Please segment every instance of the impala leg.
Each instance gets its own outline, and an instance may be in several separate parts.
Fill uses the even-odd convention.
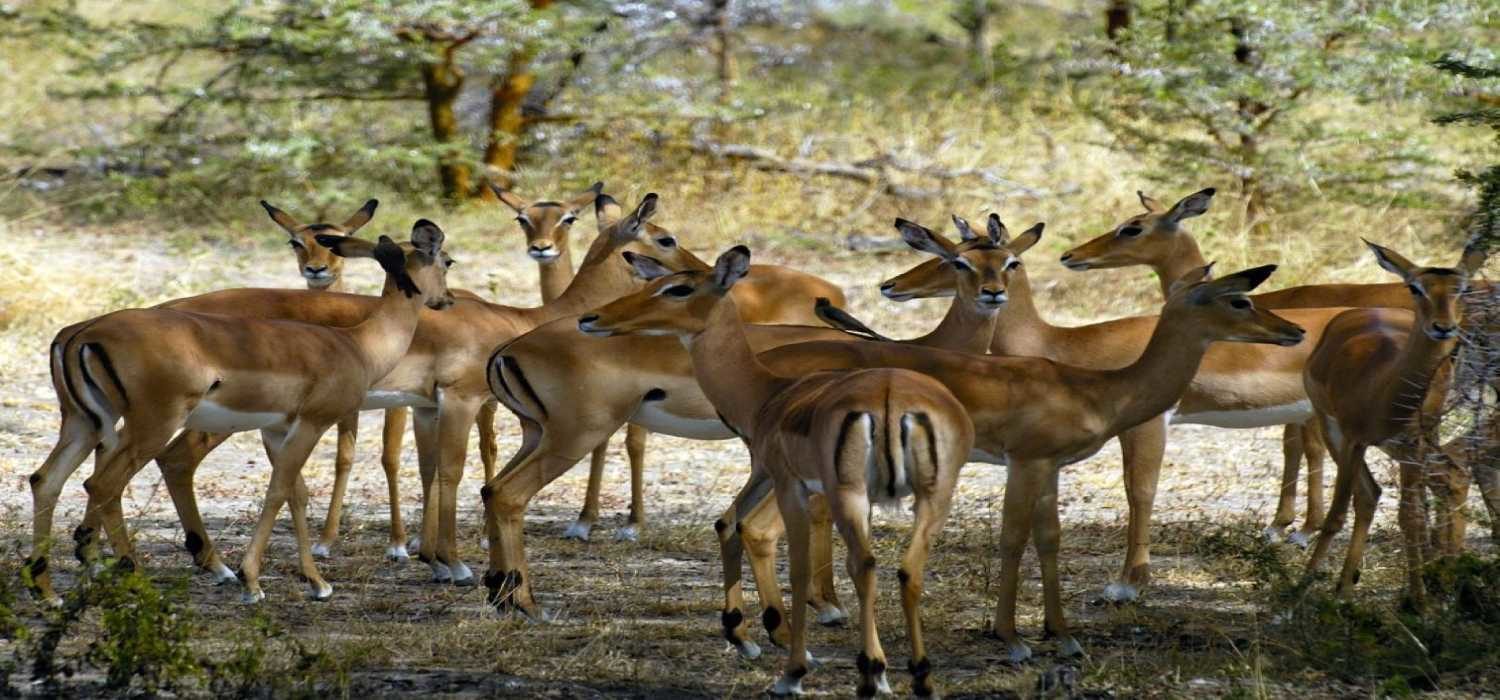
[[[1398,523],[1401,531],[1406,568],[1408,600],[1413,608],[1420,612],[1425,608],[1425,589],[1422,579],[1424,561],[1426,518],[1424,503],[1426,495],[1423,474],[1424,465],[1399,458]]]
[[[936,693],[930,679],[931,665],[926,649],[920,613],[920,603],[923,592],[924,572],[932,543],[947,519],[952,493],[951,483],[916,500],[912,538],[904,555],[898,575],[901,585],[902,604],[911,646],[909,669],[912,675],[912,694],[919,697],[929,697]]]
[[[444,399],[439,420],[440,461],[438,479],[440,498],[440,525],[437,551],[438,561],[448,567],[455,585],[472,586],[477,583],[474,575],[459,556],[457,542],[457,507],[458,491],[466,461],[469,432],[483,403],[478,401],[461,401],[449,396]]]
[[[1296,500],[1299,476],[1303,454],[1303,427],[1295,424],[1288,424],[1283,427],[1282,445],[1283,468],[1276,512],[1271,523],[1266,532],[1266,536],[1273,541],[1280,538],[1296,519]]]
[[[1044,594],[1045,632],[1048,637],[1058,637],[1060,654],[1065,657],[1081,656],[1083,652],[1081,645],[1072,635],[1066,622],[1062,602],[1058,558],[1060,547],[1060,521],[1058,509],[1058,491],[1059,469],[1054,465],[1048,474],[1043,475],[1042,495],[1033,510],[1033,534],[1041,570]]]
[[[440,410],[433,408],[418,408],[413,411],[413,430],[416,440],[422,486],[423,505],[417,558],[431,568],[433,582],[447,583],[452,581],[452,570],[437,558],[441,543],[439,533],[441,518],[441,492],[437,487],[438,473],[441,468],[441,440],[439,434]]]
[[[645,428],[632,424],[627,424],[625,442],[630,472],[631,500],[626,526],[616,533],[616,540],[636,541],[644,527],[644,459],[647,437],[650,433]]]
[[[1355,511],[1355,518],[1349,546],[1338,586],[1338,592],[1347,594],[1358,581],[1359,571],[1378,500],[1381,490],[1370,473],[1364,457],[1364,450],[1362,449],[1352,454],[1355,467],[1353,479],[1353,503]]]
[[[1030,538],[1035,506],[1043,491],[1042,483],[1053,466],[1045,462],[1014,462],[1007,467],[1007,482],[1002,514],[1002,527],[999,556],[1001,561],[999,590],[992,632],[1006,644],[1011,663],[1020,663],[1030,658],[1031,651],[1018,634],[1015,627],[1016,607],[1019,584],[1019,565],[1027,543]]]
[[[1462,552],[1467,525],[1465,510],[1471,483],[1470,474],[1458,466],[1433,440],[1426,443],[1415,457],[1423,459],[1422,467],[1427,470],[1422,474],[1428,488],[1437,496],[1438,512],[1433,533],[1434,545],[1437,555],[1443,557],[1456,556]]]
[[[338,537],[342,512],[349,476],[353,466],[354,450],[358,432],[359,412],[355,411],[338,422],[335,465],[335,479],[323,529],[312,550],[315,557],[327,558],[331,556],[331,549]]]
[[[1289,538],[1296,544],[1305,547],[1321,525],[1325,514],[1324,497],[1324,466],[1328,451],[1319,422],[1315,419],[1311,419],[1301,426],[1301,451],[1307,463],[1307,487],[1305,520],[1300,532],[1292,533]]]
[[[1327,556],[1333,539],[1343,527],[1349,506],[1353,495],[1356,468],[1352,451],[1357,447],[1352,445],[1330,444],[1332,454],[1336,467],[1334,490],[1329,509],[1325,517],[1308,563],[1308,569],[1310,573],[1319,569]],[[1329,431],[1325,429],[1322,434],[1329,435]]]
[[[30,580],[30,590],[34,596],[53,605],[60,605],[62,601],[51,585],[48,557],[52,544],[52,529],[56,505],[64,485],[99,442],[99,433],[82,414],[66,414],[60,427],[58,440],[41,466],[29,478],[33,503],[33,533],[32,550],[24,565]]]
[[[293,494],[297,475],[286,468],[287,461],[276,456],[281,450],[276,446],[287,441],[285,435],[262,431],[263,440],[272,463],[272,472],[261,514],[242,559],[239,574],[243,587],[241,601],[245,603],[258,603],[266,597],[259,584],[259,576],[264,554],[281,508]]]
[[[389,542],[386,555],[389,561],[404,562],[409,558],[406,533],[402,514],[399,478],[402,446],[407,420],[408,409],[404,406],[385,410],[383,425],[381,462],[388,491],[389,517]]]
[[[833,516],[847,547],[847,571],[855,585],[860,604],[860,626],[862,649],[856,660],[861,679],[857,692],[860,697],[872,697],[878,692],[890,693],[890,689],[886,674],[887,660],[879,639],[876,615],[876,564],[870,534],[870,504],[862,483],[856,489],[842,486],[830,495]],[[790,543],[793,537],[790,523],[788,529]],[[797,647],[794,641],[792,654],[796,653]],[[798,628],[794,620],[794,635]]]
[[[234,572],[224,564],[203,522],[196,500],[193,482],[196,470],[206,456],[230,436],[226,433],[206,433],[195,431],[183,431],[157,458],[158,467],[162,473],[166,487],[185,531],[185,546],[197,566],[214,574],[217,583],[222,584],[236,579]]]
[[[306,516],[307,488],[302,472],[308,457],[327,428],[327,424],[316,427],[299,427],[284,435],[262,431],[263,442],[273,468],[273,481],[279,479],[283,497],[287,499],[292,518],[302,576],[311,589],[310,595],[313,600],[322,601],[332,597],[333,588],[320,574],[314,558]],[[259,553],[263,554],[265,542],[261,542]],[[247,595],[251,591],[247,580]],[[274,523],[274,513],[270,519]]]
[[[715,523],[714,528],[720,544],[725,601],[721,613],[724,638],[746,658],[757,658],[761,652],[759,646],[748,639],[748,627],[743,598],[742,563],[745,546],[739,513],[743,510],[748,513],[754,506],[769,503],[770,481],[765,474],[753,472],[732,503]],[[759,586],[764,601],[766,589]],[[779,589],[776,603],[780,606]],[[774,561],[774,540],[771,557]]]
[[[810,524],[806,510],[807,493],[799,482],[776,483],[775,496],[781,520],[785,523],[792,594],[790,613],[790,641],[789,652],[782,674],[769,690],[772,695],[796,695],[802,693],[801,680],[808,672],[811,660],[806,647],[806,621],[811,579],[810,540]]]
[[[1120,578],[1105,588],[1104,599],[1117,602],[1133,601],[1138,598],[1140,589],[1150,581],[1150,522],[1166,444],[1166,416],[1159,416],[1119,435],[1124,464],[1127,501],[1129,507],[1126,555]]]
[[[817,614],[816,619],[819,624],[827,626],[842,625],[848,618],[848,614],[840,607],[834,582],[832,561],[833,555],[832,527],[833,521],[828,498],[821,494],[812,494],[809,500],[809,513],[811,533],[810,553],[813,576],[810,602]]]
[[[497,472],[498,460],[498,438],[495,426],[495,422],[498,406],[497,402],[491,400],[485,402],[479,409],[475,422],[478,429],[480,458],[486,482],[494,478]]]
[[[606,464],[608,437],[593,449],[583,508],[575,522],[568,526],[563,535],[564,539],[588,541],[593,527],[597,523],[604,468]]]
[[[140,408],[127,413],[118,446],[85,482],[85,489],[88,493],[88,504],[83,523],[75,533],[79,557],[83,562],[92,564],[98,555],[94,542],[100,529],[105,531],[123,567],[134,567],[134,550],[119,502],[124,490],[136,473],[159,454],[185,419],[188,412],[184,406],[161,406],[147,421]]]
[[[785,648],[790,642],[790,631],[785,624],[790,619],[785,608],[776,569],[776,548],[785,528],[773,495],[767,492],[761,501],[739,517],[738,527],[750,565],[762,611],[762,622],[772,642]]]
[[[1470,465],[1473,480],[1478,486],[1490,516],[1492,539],[1496,542],[1500,542],[1500,465],[1495,462],[1484,462],[1476,461]]]

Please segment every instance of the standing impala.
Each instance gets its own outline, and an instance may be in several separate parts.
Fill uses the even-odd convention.
[[[757,361],[729,290],[749,272],[750,251],[739,245],[721,255],[713,269],[673,273],[650,258],[625,254],[642,278],[654,281],[645,288],[578,319],[578,329],[589,335],[667,334],[679,337],[692,354],[695,377],[724,420],[749,443],[754,471],[767,473],[774,482],[778,509],[787,528],[793,592],[790,653],[785,671],[772,688],[774,695],[801,694],[801,679],[809,672],[805,625],[811,567],[810,555],[809,500],[815,493],[824,497],[848,548],[848,570],[859,592],[863,646],[857,660],[860,697],[890,692],[875,616],[875,560],[871,544],[870,522],[872,503],[896,504],[908,494],[915,499],[913,535],[899,569],[903,606],[912,645],[911,665],[915,695],[932,695],[919,609],[923,572],[932,541],[945,522],[959,470],[973,445],[973,425],[957,400],[941,384],[922,374],[908,370],[875,369],[816,373],[800,377],[776,375]]]
[[[516,220],[526,237],[528,256],[537,262],[541,297],[544,303],[554,300],[567,288],[574,276],[571,247],[571,228],[583,208],[592,205],[602,191],[603,182],[596,182],[581,196],[564,202],[550,201],[530,202],[496,185],[490,185],[497,198],[516,213]],[[635,540],[644,521],[643,484],[644,453],[648,432],[635,424],[627,424],[625,442],[631,481],[631,503],[626,526],[617,531],[616,539]],[[565,538],[587,541],[597,521],[603,473],[607,455],[607,437],[592,452],[590,472],[583,509],[575,522],[570,524],[564,534]]]
[[[1416,311],[1386,308],[1351,309],[1331,321],[1308,363],[1303,379],[1338,468],[1332,504],[1309,563],[1309,569],[1318,568],[1342,525],[1352,496],[1355,510],[1354,528],[1337,589],[1346,593],[1357,580],[1368,533],[1381,490],[1363,456],[1369,447],[1380,448],[1399,464],[1399,525],[1403,536],[1409,601],[1419,611],[1426,605],[1422,571],[1427,542],[1425,488],[1431,487],[1441,495],[1444,512],[1438,517],[1443,554],[1454,554],[1461,543],[1463,503],[1468,493],[1468,476],[1451,462],[1441,459],[1444,468],[1428,471],[1428,452],[1437,449],[1423,423],[1441,406],[1452,377],[1443,367],[1459,342],[1460,300],[1470,277],[1482,267],[1486,255],[1477,248],[1466,249],[1456,268],[1419,267],[1395,252],[1366,241],[1381,267],[1403,279]]]
[[[1217,190],[1208,188],[1189,195],[1170,207],[1138,191],[1145,212],[1129,217],[1110,231],[1065,252],[1060,261],[1074,271],[1144,266],[1154,270],[1165,295],[1168,285],[1186,271],[1206,264],[1196,240],[1182,226],[1183,221],[1206,213]],[[1315,422],[1285,425],[1283,433],[1283,473],[1277,511],[1266,533],[1273,538],[1285,535],[1290,541],[1305,546],[1322,521],[1324,511],[1323,461],[1327,451]],[[1325,284],[1294,287],[1255,295],[1255,303],[1262,308],[1277,309],[1386,306],[1398,308],[1409,308],[1410,298],[1400,284]],[[1286,533],[1295,519],[1297,478],[1303,456],[1308,461],[1307,507],[1302,529]]]
[[[258,580],[261,557],[282,504],[290,504],[303,574],[317,600],[329,598],[333,590],[316,569],[305,519],[306,489],[300,470],[323,432],[362,405],[366,390],[397,366],[405,354],[417,327],[421,306],[441,310],[454,302],[446,287],[447,254],[442,251],[443,232],[431,222],[422,219],[413,226],[410,253],[383,236],[378,244],[346,236],[322,235],[316,240],[342,257],[373,257],[387,273],[378,307],[356,326],[337,328],[290,321],[241,318],[157,308],[119,311],[94,319],[51,348],[55,385],[61,386],[58,401],[67,406],[58,444],[32,479],[37,494],[56,493],[48,475],[71,472],[90,450],[100,449],[97,470],[84,484],[89,496],[83,524],[73,533],[80,559],[95,560],[97,532],[103,527],[118,558],[132,566],[135,556],[121,508],[122,491],[137,471],[160,453],[178,429],[224,434],[259,429],[273,470],[263,510],[240,570],[247,602],[264,599]],[[37,513],[33,555],[27,564],[44,596],[56,600],[45,574],[51,522],[51,502],[45,515]]]
[[[490,362],[489,383],[497,398],[521,420],[524,432],[522,448],[484,491],[487,519],[493,519],[505,546],[490,548],[490,568],[485,580],[494,603],[502,609],[513,606],[534,618],[542,613],[532,594],[524,547],[524,513],[534,495],[574,465],[586,451],[627,422],[642,424],[654,432],[698,439],[730,439],[737,435],[722,421],[694,379],[691,359],[679,341],[665,336],[636,335],[601,338],[579,337],[575,319],[558,319],[498,349]],[[962,292],[935,333],[913,341],[949,344],[960,349],[981,350],[990,336],[995,310],[1002,303],[1015,252],[994,244],[959,253],[921,227],[904,221],[897,223],[908,243],[942,257],[951,276],[954,270],[967,271]],[[775,584],[774,555],[779,529],[766,529],[745,538],[753,568],[772,633],[784,640],[782,601]],[[748,326],[747,340],[758,351],[779,345],[819,339],[848,339],[848,334],[825,327]],[[725,556],[726,598],[739,600],[740,538],[731,530],[718,525]],[[846,617],[838,607],[827,567],[815,567],[819,578],[812,597],[821,622],[834,623]],[[750,276],[734,286],[732,292],[743,319],[765,298],[750,287],[762,266],[752,266]],[[751,657],[759,648],[743,638],[742,618],[724,622],[738,648]],[[814,542],[814,561],[829,561],[827,527]],[[1040,223],[1011,243],[1023,250],[1042,234]],[[668,269],[703,270],[706,264],[684,265],[668,261]],[[997,216],[989,223],[994,235],[1004,236]],[[814,503],[814,524],[828,522]]]

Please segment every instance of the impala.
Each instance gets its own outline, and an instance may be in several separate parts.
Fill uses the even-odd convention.
[[[97,532],[103,527],[123,565],[134,566],[135,553],[121,510],[121,493],[137,471],[160,453],[179,429],[221,434],[259,429],[273,470],[265,502],[240,571],[246,601],[263,600],[258,578],[262,555],[282,504],[290,504],[302,570],[316,600],[328,599],[333,590],[316,569],[305,519],[306,489],[300,474],[307,457],[325,430],[360,407],[367,389],[401,362],[417,328],[421,306],[439,310],[454,304],[445,282],[448,261],[440,228],[424,219],[413,225],[410,253],[384,236],[378,244],[347,236],[321,235],[316,240],[342,257],[372,257],[386,270],[386,282],[375,309],[356,325],[339,328],[282,320],[242,318],[158,308],[119,311],[94,319],[51,348],[59,402],[67,406],[57,445],[31,481],[40,494],[55,469],[70,473],[90,450],[100,450],[96,471],[84,484],[89,496],[83,524],[73,533],[80,559],[90,562],[97,558]],[[44,577],[51,519],[38,516],[29,568],[44,595],[56,599]]]
[[[516,213],[516,220],[526,237],[528,256],[538,263],[541,300],[546,303],[559,297],[574,277],[571,247],[571,228],[583,208],[591,205],[602,191],[603,182],[596,182],[581,196],[564,202],[550,201],[529,202],[513,192],[492,184],[492,189],[497,198]],[[644,452],[648,433],[639,426],[627,423],[625,442],[631,481],[631,503],[626,525],[616,532],[616,540],[635,540],[644,521],[643,486]],[[565,538],[586,541],[598,519],[601,486],[607,451],[607,436],[592,452],[591,465],[583,509],[575,522],[569,525],[564,534]],[[487,481],[494,475],[487,472]]]
[[[695,377],[724,420],[749,443],[753,470],[769,474],[774,483],[778,508],[787,529],[793,593],[790,656],[783,674],[770,691],[776,695],[801,694],[801,681],[809,669],[804,628],[811,571],[809,500],[815,493],[824,497],[848,549],[848,571],[859,592],[863,647],[857,659],[860,697],[890,692],[875,616],[875,560],[871,545],[870,522],[872,503],[895,505],[908,494],[915,500],[913,535],[898,572],[912,651],[911,660],[915,695],[932,695],[918,604],[928,550],[946,519],[958,473],[973,444],[973,426],[958,401],[939,383],[918,372],[888,369],[851,370],[789,377],[775,374],[757,361],[729,290],[749,272],[750,250],[738,245],[721,255],[712,270],[672,272],[648,257],[625,255],[649,286],[578,319],[578,329],[589,335],[669,334],[677,336],[692,354]]]
[[[1145,212],[1129,217],[1109,231],[1064,253],[1060,262],[1074,271],[1142,266],[1152,268],[1164,290],[1185,271],[1201,267],[1206,262],[1195,239],[1183,227],[1183,221],[1206,213],[1217,190],[1208,188],[1189,195],[1170,207],[1142,192],[1137,192]],[[1327,451],[1315,420],[1302,424],[1286,424],[1283,433],[1283,474],[1276,513],[1266,532],[1273,539],[1285,535],[1288,540],[1305,547],[1323,519],[1324,508],[1323,463]],[[1254,302],[1262,308],[1277,309],[1387,306],[1407,309],[1411,300],[1401,284],[1325,284],[1294,287],[1255,295]],[[1307,506],[1303,528],[1287,533],[1296,516],[1297,476],[1304,456],[1308,462]]]
[[[483,490],[491,549],[486,583],[497,608],[515,607],[533,618],[542,614],[532,594],[523,541],[523,519],[527,505],[537,492],[572,467],[594,445],[629,421],[656,432],[698,439],[730,439],[737,435],[725,425],[694,379],[691,358],[679,342],[664,336],[579,337],[575,319],[561,319],[537,329],[497,350],[489,369],[490,386],[501,403],[523,422],[523,447]],[[945,258],[949,270],[963,270],[968,281],[937,331],[914,341],[950,344],[961,349],[980,350],[990,337],[995,308],[1003,302],[1013,252],[995,244],[961,254],[909,221],[897,224],[909,243]],[[774,579],[774,554],[780,521],[772,515],[766,528],[746,532],[743,542],[748,549],[770,632],[784,640],[782,601]],[[816,578],[812,599],[821,623],[836,623],[846,617],[837,604],[829,568],[817,564],[832,560],[828,528],[816,528],[813,556]],[[848,339],[848,334],[825,327],[747,326],[747,339],[756,350],[816,339]],[[726,525],[733,518],[717,523],[724,555],[727,600],[739,601],[741,538]],[[746,656],[759,655],[758,647],[743,638],[743,618],[736,605],[726,606],[741,618],[725,618],[726,632]],[[761,266],[752,266],[750,275],[732,291],[743,319],[763,296],[745,294]],[[1042,234],[1040,223],[1016,239],[1022,251]],[[815,498],[812,515],[815,526],[828,520]],[[682,265],[671,261],[669,269],[705,270],[707,264]],[[997,216],[990,223],[997,235],[1004,235]]]
[[[1399,464],[1399,525],[1403,536],[1409,601],[1419,611],[1426,605],[1422,572],[1426,539],[1425,486],[1439,493],[1447,511],[1439,517],[1439,539],[1448,555],[1461,546],[1461,507],[1468,493],[1468,476],[1446,459],[1435,473],[1428,473],[1428,456],[1435,448],[1421,419],[1440,407],[1452,377],[1445,367],[1459,340],[1460,299],[1471,276],[1481,268],[1486,255],[1475,246],[1466,250],[1456,268],[1419,267],[1392,250],[1367,242],[1381,267],[1403,279],[1415,309],[1368,308],[1347,311],[1332,319],[1315,349],[1304,374],[1307,391],[1329,443],[1337,468],[1334,497],[1309,563],[1310,570],[1320,566],[1335,535],[1341,530],[1351,497],[1355,508],[1355,524],[1337,589],[1347,591],[1357,580],[1368,533],[1381,490],[1363,456],[1370,446],[1383,450]]]

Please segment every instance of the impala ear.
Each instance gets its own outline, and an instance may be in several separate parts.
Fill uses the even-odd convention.
[[[1365,244],[1370,248],[1380,266],[1387,271],[1399,276],[1404,280],[1410,280],[1417,266],[1393,250],[1365,240]]]
[[[1143,191],[1138,190],[1137,194],[1140,201],[1148,213],[1159,213],[1165,211],[1165,206],[1158,200],[1145,194]]]
[[[1488,254],[1477,240],[1466,246],[1457,267],[1470,276],[1477,274],[1482,268],[1486,261]]]
[[[626,250],[622,255],[626,261],[632,268],[636,276],[643,281],[651,281],[674,273],[655,258]]]
[[[953,222],[960,236],[960,241],[970,241],[979,237],[973,230],[968,221],[954,213],[952,217]]]
[[[946,261],[952,261],[958,257],[956,247],[953,243],[940,235],[918,224],[898,217],[895,221],[895,226],[901,234],[904,242],[915,250],[933,255]],[[962,221],[958,217],[954,217],[956,221]]]
[[[330,249],[335,255],[345,258],[370,258],[374,257],[375,244],[368,240],[354,237],[332,234],[319,234],[314,238],[318,244]]]
[[[713,269],[712,278],[713,283],[721,293],[726,293],[741,279],[749,273],[751,253],[749,249],[742,245],[737,245],[722,253],[717,260]]]
[[[658,196],[654,193],[648,193],[633,212],[617,222],[612,237],[620,241],[634,240],[640,233],[646,222],[656,213]]]
[[[1245,295],[1264,282],[1278,268],[1274,264],[1260,266],[1240,271],[1215,280],[1205,282],[1191,291],[1194,303],[1203,303],[1210,299],[1228,295]],[[1200,268],[1207,274],[1207,268]]]
[[[409,298],[422,293],[405,270],[406,257],[400,246],[387,236],[382,235],[373,248],[372,255],[381,266],[384,271],[392,278],[397,287],[401,291]]]
[[[1034,225],[1019,235],[1013,240],[1005,246],[1012,254],[1019,256],[1023,254],[1037,243],[1041,239],[1045,227],[1045,223],[1039,222]]]
[[[596,219],[599,230],[602,230],[620,220],[623,214],[623,210],[617,201],[610,195],[601,193],[594,200]]]
[[[1009,231],[997,213],[992,213],[988,216],[987,223],[987,233],[992,244],[998,247],[1002,247],[1007,245],[1009,238]]]
[[[260,204],[267,212],[272,220],[289,234],[293,234],[297,231],[302,228],[302,224],[285,212],[272,205],[265,200],[261,200]]]
[[[524,211],[527,206],[527,202],[519,197],[513,192],[505,189],[499,185],[492,182],[488,185],[498,200],[519,214]]]
[[[346,233],[351,235],[368,223],[372,218],[379,204],[378,200],[371,198],[364,205],[342,224],[342,228]]]
[[[1168,298],[1175,296],[1185,289],[1212,279],[1212,269],[1215,263],[1211,262],[1204,266],[1192,269],[1171,284],[1168,290]]]
[[[586,206],[597,201],[602,191],[603,185],[602,181],[592,183],[589,189],[582,194],[568,202],[566,206],[569,211],[576,212]]]
[[[437,258],[445,239],[443,231],[434,223],[424,218],[414,223],[411,235],[411,243],[415,249],[433,258]]]
[[[1191,194],[1181,200],[1168,211],[1164,218],[1174,224],[1188,218],[1200,216],[1206,213],[1216,192],[1215,188],[1210,187]]]

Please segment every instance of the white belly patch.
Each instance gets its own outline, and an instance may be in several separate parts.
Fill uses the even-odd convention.
[[[427,397],[415,393],[398,391],[382,391],[373,390],[367,391],[360,410],[377,410],[401,407],[436,408],[436,403]]]
[[[680,416],[666,411],[659,407],[659,402],[645,402],[638,409],[630,421],[653,432],[684,438],[706,440],[721,440],[737,437],[720,419],[700,419]]]
[[[1237,411],[1212,411],[1189,414],[1180,413],[1170,416],[1170,421],[1175,424],[1199,424],[1225,428],[1254,428],[1303,423],[1314,416],[1309,399],[1292,403],[1267,407],[1261,409]]]
[[[271,412],[245,412],[228,409],[211,401],[203,400],[198,403],[187,419],[185,427],[189,429],[214,433],[230,433],[286,426],[286,414]]]

